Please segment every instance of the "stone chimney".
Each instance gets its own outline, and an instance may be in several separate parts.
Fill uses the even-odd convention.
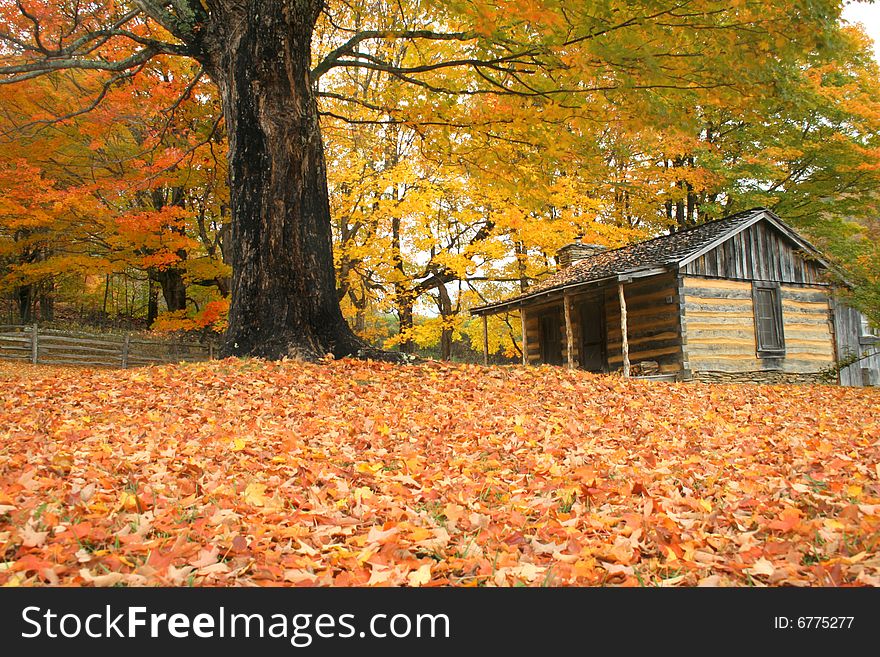
[[[578,237],[577,240],[559,249],[556,256],[559,268],[564,269],[590,256],[606,250],[605,246],[594,244],[588,244],[581,242]]]

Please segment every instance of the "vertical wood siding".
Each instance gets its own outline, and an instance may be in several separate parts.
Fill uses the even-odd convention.
[[[838,358],[844,361],[850,353],[864,357],[860,360],[840,370],[840,385],[849,386],[880,385],[880,348],[862,341],[862,317],[860,312],[846,305],[838,299],[834,299],[832,303],[835,317],[835,336]]]
[[[814,284],[822,282],[822,266],[818,263],[805,259],[796,245],[765,221],[759,221],[682,268],[682,273],[687,274],[741,280],[759,280],[801,284]]]

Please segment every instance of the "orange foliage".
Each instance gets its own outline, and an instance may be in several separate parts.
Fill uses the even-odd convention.
[[[220,333],[226,330],[229,307],[229,298],[224,298],[207,303],[204,309],[189,316],[186,311],[167,312],[160,315],[151,326],[152,330],[161,332],[190,331],[210,328],[214,331]]]
[[[5,394],[0,405],[0,543],[4,553],[0,582],[9,585],[299,584],[304,585],[746,585],[880,585],[876,540],[880,526],[880,432],[877,390],[828,387],[718,386],[629,381],[554,368],[492,368],[430,364],[407,367],[348,361],[315,364],[230,361],[118,371],[40,368],[0,363]]]

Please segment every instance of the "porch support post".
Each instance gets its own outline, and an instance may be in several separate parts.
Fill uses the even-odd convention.
[[[618,281],[618,289],[620,308],[620,316],[622,343],[623,375],[626,379],[630,377],[630,369],[629,350],[627,328],[627,310],[624,292],[624,281]]]
[[[484,365],[488,365],[489,359],[488,334],[488,324],[487,315],[483,313],[482,318],[483,346],[483,361]]]
[[[564,315],[566,338],[566,347],[567,365],[569,369],[573,369],[575,366],[574,360],[573,339],[573,330],[571,318],[571,302],[569,294],[565,294],[563,298],[564,304]]]
[[[528,357],[528,342],[526,324],[526,312],[525,307],[521,307],[520,310],[521,323],[522,339],[522,364],[527,366],[529,364]]]

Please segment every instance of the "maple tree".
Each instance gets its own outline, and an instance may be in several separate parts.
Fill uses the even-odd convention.
[[[460,309],[506,296],[554,270],[553,252],[576,235],[599,244],[615,246],[759,205],[775,208],[849,272],[863,310],[876,317],[869,269],[876,239],[870,228],[876,207],[877,72],[865,35],[855,28],[828,25],[818,33],[816,48],[778,53],[793,44],[786,38],[762,39],[755,49],[768,67],[744,84],[704,85],[641,96],[630,89],[619,97],[568,98],[561,104],[543,98],[535,121],[535,100],[510,97],[472,98],[420,114],[410,106],[421,102],[397,88],[390,92],[377,84],[374,77],[349,74],[347,95],[357,108],[325,104],[330,179],[338,230],[341,286],[351,294],[353,282],[358,289],[355,326],[363,327],[365,303],[393,299],[401,330],[388,343],[425,346],[441,342],[440,355],[448,354],[448,332],[470,336],[471,345],[480,342],[480,326],[469,324]],[[515,343],[518,321],[493,324],[490,340],[494,351]],[[461,238],[454,254],[441,236],[428,237],[434,225],[451,220],[455,236],[480,235],[479,242]],[[456,207],[470,207],[475,221],[461,223],[462,212],[449,213],[437,194],[458,199]],[[710,66],[735,67],[741,51],[727,46]],[[400,225],[411,246],[402,259],[393,246]],[[413,322],[413,306],[421,300],[422,313],[436,302],[435,317]],[[353,269],[343,252],[355,248],[357,263]],[[441,178],[454,183],[440,192]],[[344,113],[350,125],[336,128]],[[383,233],[382,216],[393,226]],[[359,216],[346,225],[353,207]],[[713,69],[716,81],[726,76]],[[394,101],[383,107],[386,94]],[[458,179],[464,194],[454,188]]]
[[[112,281],[120,277],[126,288],[143,289],[143,311],[150,323],[158,316],[157,294],[160,289],[173,316],[192,298],[203,304],[213,301],[210,295],[193,293],[193,285],[214,286],[222,297],[227,287],[228,268],[223,263],[220,241],[225,187],[216,183],[224,171],[222,157],[212,150],[212,137],[218,140],[216,117],[210,117],[211,98],[207,91],[185,81],[186,70],[173,73],[154,68],[106,94],[100,106],[59,123],[55,117],[71,105],[86,104],[101,82],[90,75],[74,72],[35,81],[29,85],[4,87],[3,127],[7,135],[0,145],[0,166],[6,175],[0,202],[5,210],[0,232],[0,253],[7,261],[0,288],[13,288],[21,299],[21,320],[30,322],[35,299],[30,290],[51,285],[53,294],[40,295],[42,311],[48,297],[85,303],[90,296],[102,297],[105,311]],[[189,88],[199,93],[200,101],[171,105]],[[133,309],[126,295],[125,306]]]
[[[529,137],[539,138],[546,162],[532,167],[533,181],[570,193],[563,205],[532,198],[523,206],[534,223],[545,215],[529,208],[571,212],[574,194],[589,188],[579,183],[570,145],[557,137],[561,125],[587,146],[597,133],[587,129],[596,116],[608,116],[624,128],[637,121],[666,123],[668,113],[688,99],[705,97],[720,103],[744,88],[768,89],[768,63],[783,67],[833,31],[839,8],[834,2],[779,6],[701,1],[572,7],[556,0],[514,0],[496,5],[473,2],[358,5],[274,0],[247,3],[178,1],[163,4],[145,0],[88,5],[7,0],[0,5],[7,28],[0,36],[3,43],[3,82],[25,82],[71,69],[102,76],[95,100],[147,67],[181,55],[195,60],[218,88],[229,140],[231,303],[225,353],[261,356],[351,354],[363,347],[342,318],[331,252],[332,230],[318,104],[333,99],[342,107],[379,113],[380,119],[337,112],[341,119],[369,124],[378,120],[421,129],[474,170],[491,170],[490,157],[506,169],[496,150],[481,148],[502,141],[531,149]],[[456,303],[440,286],[459,277],[437,260],[434,284],[416,281],[397,256],[398,283],[394,292],[403,321],[414,294],[434,290],[445,323]],[[399,92],[377,99],[352,96],[347,74],[357,68]],[[622,204],[633,198],[623,178],[614,192]],[[513,147],[506,151],[524,172],[530,168]],[[538,247],[507,232],[523,253]],[[630,222],[639,214],[631,208],[619,215]]]
[[[346,359],[318,364],[230,359],[206,363],[115,371],[0,363],[4,395],[0,402],[0,581],[4,585],[454,585],[458,586],[573,585],[796,585],[801,586],[880,585],[877,538],[880,527],[880,429],[877,390],[821,386],[712,385],[637,381],[551,367],[492,367],[432,364],[405,367]]]

